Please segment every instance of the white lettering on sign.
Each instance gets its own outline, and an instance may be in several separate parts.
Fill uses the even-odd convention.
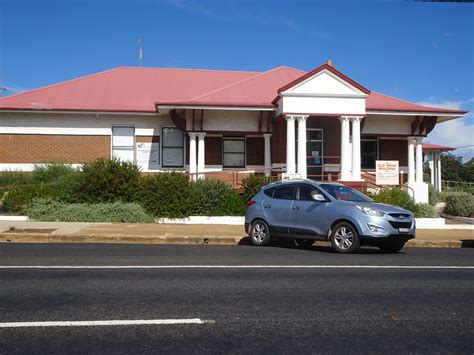
[[[159,143],[136,143],[137,149],[136,148],[137,157],[137,163],[140,168],[144,171],[151,170],[159,170]]]
[[[399,161],[377,160],[376,163],[376,185],[399,185]]]

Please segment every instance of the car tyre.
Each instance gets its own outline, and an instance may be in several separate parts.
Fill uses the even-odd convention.
[[[304,248],[308,248],[312,246],[314,244],[315,240],[307,239],[294,238],[294,242],[297,247]]]
[[[257,246],[262,246],[267,245],[270,243],[271,239],[270,230],[267,224],[262,220],[257,220],[253,222],[251,226],[249,235],[252,243],[253,244]]]
[[[333,227],[331,233],[330,237],[330,241],[334,250],[339,253],[351,253],[359,249],[360,245],[359,237],[356,229],[350,224],[346,222],[340,222]]]
[[[380,245],[379,246],[380,251],[383,253],[396,253],[402,249],[404,247],[405,243],[404,241],[389,241],[391,242],[386,242]]]

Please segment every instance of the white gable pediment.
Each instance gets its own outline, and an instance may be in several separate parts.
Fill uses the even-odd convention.
[[[359,89],[347,82],[343,79],[335,75],[328,70],[321,71],[281,93],[284,96],[329,96],[329,97],[333,96],[366,97],[367,95]]]

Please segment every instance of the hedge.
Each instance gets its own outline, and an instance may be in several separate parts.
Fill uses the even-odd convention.
[[[443,211],[446,214],[455,216],[466,217],[470,217],[474,215],[474,195],[464,192],[452,192],[444,194],[444,200],[446,204]]]
[[[67,204],[55,201],[48,201],[39,199],[33,202],[27,209],[27,215],[32,219],[38,221],[54,221],[77,222],[113,222],[136,223],[153,223],[154,219],[150,215],[146,214],[142,207],[136,203],[125,203],[117,202],[113,203],[85,204]]]

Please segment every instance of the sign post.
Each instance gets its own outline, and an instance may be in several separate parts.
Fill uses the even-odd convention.
[[[376,185],[399,185],[399,161],[377,160],[376,163]]]

